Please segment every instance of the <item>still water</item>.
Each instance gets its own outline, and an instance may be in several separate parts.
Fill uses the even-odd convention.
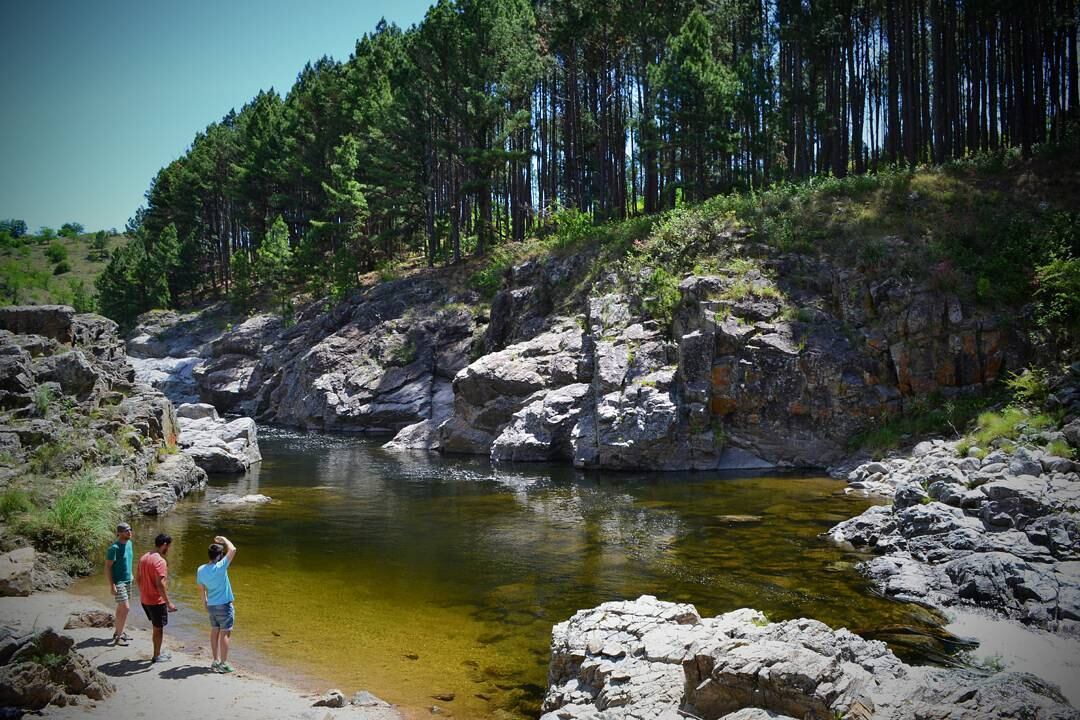
[[[259,438],[264,462],[243,478],[213,478],[207,491],[185,500],[173,513],[137,527],[136,553],[145,551],[156,531],[170,532],[175,542],[169,557],[174,598],[201,613],[194,575],[214,534],[225,534],[240,547],[231,575],[236,598],[236,643],[351,693],[362,687],[394,703],[415,708],[439,704],[458,717],[536,717],[546,682],[551,626],[578,611],[605,601],[651,594],[665,600],[691,602],[707,616],[747,606],[763,610],[773,621],[805,616],[889,640],[894,629],[932,629],[938,620],[922,609],[881,599],[851,567],[856,558],[819,536],[833,524],[863,511],[871,501],[843,494],[841,482],[821,477],[783,476],[734,477],[711,473],[584,473],[556,465],[493,467],[484,459],[388,453],[376,442],[345,436],[305,434],[264,427]],[[235,508],[211,505],[206,501],[224,492],[267,494],[274,499],[269,505]],[[431,700],[436,693],[455,693],[452,702]]]

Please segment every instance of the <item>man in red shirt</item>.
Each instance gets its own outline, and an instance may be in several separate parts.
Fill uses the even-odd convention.
[[[138,569],[138,580],[142,606],[153,627],[153,652],[152,663],[167,661],[171,658],[171,653],[161,651],[164,627],[168,624],[168,612],[175,612],[177,608],[168,597],[167,588],[167,563],[165,559],[172,542],[171,536],[161,533],[155,539],[155,549],[140,557]]]

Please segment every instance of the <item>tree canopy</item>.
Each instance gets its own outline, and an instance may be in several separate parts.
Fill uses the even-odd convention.
[[[936,162],[1014,146],[1029,154],[1035,145],[1061,137],[1080,108],[1076,0],[1058,0],[1020,5],[929,0],[726,0],[714,2],[687,0],[438,0],[418,24],[405,30],[383,22],[361,38],[347,61],[322,58],[305,66],[284,96],[270,88],[196,135],[185,154],[156,173],[138,220],[144,234],[124,262],[133,263],[176,238],[184,272],[167,283],[171,299],[230,291],[236,258],[245,257],[244,282],[274,282],[259,269],[258,252],[282,220],[294,278],[344,291],[362,271],[373,270],[403,253],[422,253],[431,265],[522,239],[560,208],[573,208],[599,221],[668,209],[680,202],[815,175],[873,172],[884,164]],[[144,291],[158,303],[164,294],[143,277]]]

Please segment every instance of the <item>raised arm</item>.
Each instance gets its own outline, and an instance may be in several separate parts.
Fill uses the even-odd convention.
[[[226,550],[225,558],[231,566],[232,562],[237,550],[236,546],[225,536],[217,536],[213,539],[215,543],[223,545]]]

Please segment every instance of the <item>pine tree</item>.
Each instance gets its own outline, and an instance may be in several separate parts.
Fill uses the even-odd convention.
[[[262,243],[256,253],[256,270],[258,277],[269,289],[283,318],[289,319],[288,284],[292,254],[289,242],[288,229],[280,214],[274,221]]]

